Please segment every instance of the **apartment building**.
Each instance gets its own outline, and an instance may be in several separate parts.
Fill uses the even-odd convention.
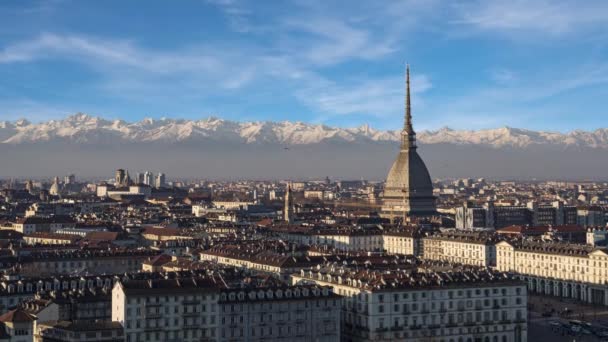
[[[219,302],[221,318],[219,328],[219,341],[278,341],[301,342],[310,341],[327,342],[340,341],[340,297],[334,294],[331,287],[311,286],[289,286],[291,287],[267,288],[228,289],[221,292]]]
[[[117,282],[112,291],[112,321],[120,322],[124,329],[125,338],[126,342],[149,341],[217,341],[218,313],[218,298],[220,285],[217,278],[203,277],[188,278],[133,280],[126,282]]]
[[[530,291],[555,296],[571,298],[595,304],[608,305],[608,254],[606,250],[588,245],[564,243],[553,243],[530,241],[501,241],[496,245],[497,261],[496,266],[499,271],[512,272],[519,274],[521,279],[527,282]]]
[[[382,235],[383,239],[383,248],[387,253],[392,254],[419,255],[421,254],[420,245],[420,236],[418,232],[413,230],[405,230],[401,231],[390,231],[386,232]]]
[[[525,283],[512,278],[506,274],[481,269],[476,271],[424,272],[398,270],[388,271],[367,270],[363,271],[340,268],[322,268],[303,271],[292,276],[292,284],[315,284],[332,287],[337,294],[342,296],[342,340],[355,342],[370,341],[426,341],[433,340],[450,342],[487,340],[505,342],[525,342],[527,338],[527,295]]]
[[[438,260],[461,264],[479,266],[494,266],[496,263],[495,243],[498,241],[496,236],[483,233],[467,232],[448,232],[421,238],[422,252],[421,258],[428,260]]]

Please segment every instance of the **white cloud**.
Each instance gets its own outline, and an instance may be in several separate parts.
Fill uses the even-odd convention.
[[[399,112],[404,106],[405,91],[403,78],[386,78],[388,79],[356,80],[348,85],[340,85],[327,81],[320,85],[310,83],[309,87],[302,89],[296,93],[299,99],[305,103],[325,113],[342,115],[357,114],[365,114],[380,117],[385,117]],[[433,86],[426,75],[416,75],[412,79],[413,106],[421,103],[420,95]]]
[[[306,43],[298,43],[297,47],[309,62],[318,65],[336,64],[351,59],[374,59],[382,57],[395,51],[395,49],[388,41],[382,41],[379,37],[375,36],[368,30],[354,27],[341,20],[334,18],[325,17],[321,18],[300,18],[296,20],[290,20],[285,22],[286,28],[305,35],[298,38]],[[306,34],[312,36],[307,38]]]
[[[586,28],[590,25],[605,25],[608,21],[608,3],[604,1],[539,0],[534,1],[520,0],[478,0],[456,6],[459,17],[452,21],[455,23],[469,25],[485,31],[516,32],[534,32],[541,34],[559,35]]]

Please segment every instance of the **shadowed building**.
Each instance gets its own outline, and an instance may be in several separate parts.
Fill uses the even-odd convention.
[[[412,125],[410,97],[409,65],[406,72],[406,93],[405,124],[401,134],[401,142],[400,151],[388,174],[384,191],[382,211],[382,216],[392,220],[396,217],[412,217],[431,216],[436,213],[435,201],[432,182],[427,167],[416,151],[416,134]]]

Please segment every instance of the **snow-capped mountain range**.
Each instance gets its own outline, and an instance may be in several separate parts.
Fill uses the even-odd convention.
[[[338,128],[299,122],[238,122],[211,117],[201,120],[165,119],[156,120],[147,119],[137,122],[127,122],[120,120],[110,120],[79,113],[60,120],[53,120],[37,123],[32,123],[24,119],[13,121],[0,121],[0,142],[4,144],[21,144],[47,142],[68,142],[92,144],[108,142],[163,142],[170,143],[192,141],[204,141],[254,143],[273,143],[289,145],[303,145],[334,141],[355,142],[381,142],[400,141],[399,131],[383,131],[374,129],[366,125],[354,128]],[[418,141],[423,144],[437,144],[444,143],[462,145],[483,145],[495,147],[510,147],[523,148],[535,145],[575,146],[608,149],[608,128],[586,131],[577,130],[567,133],[536,131],[505,127],[475,131],[444,128],[433,131],[418,131]]]

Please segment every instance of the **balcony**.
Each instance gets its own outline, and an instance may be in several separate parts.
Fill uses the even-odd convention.
[[[421,329],[421,325],[410,325],[409,328],[411,330],[417,330]]]

